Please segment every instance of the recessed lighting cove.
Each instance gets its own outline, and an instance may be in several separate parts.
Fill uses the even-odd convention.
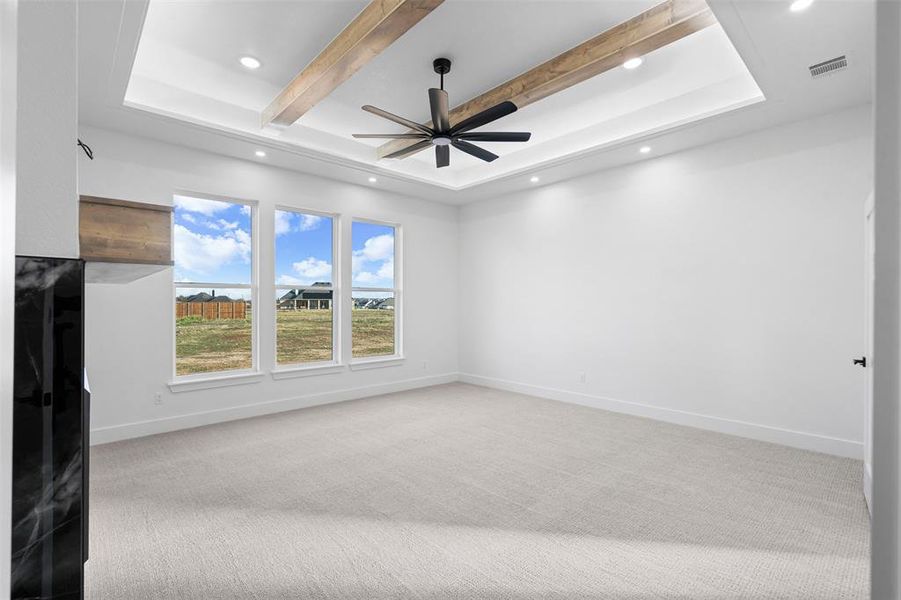
[[[622,66],[626,69],[630,70],[634,69],[638,67],[643,63],[643,59],[639,57],[635,57],[625,61]]]
[[[800,12],[805,10],[813,4],[814,0],[795,0],[790,6],[790,10],[793,12]]]
[[[240,64],[246,68],[253,70],[257,69],[261,66],[261,62],[257,59],[253,57],[249,56],[244,56],[239,59]]]

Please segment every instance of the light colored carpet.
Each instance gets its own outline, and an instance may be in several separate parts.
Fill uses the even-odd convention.
[[[861,463],[718,434],[463,384],[452,384],[100,446],[92,450],[91,554],[87,598],[94,600],[219,599],[538,599],[754,599],[831,600],[868,598],[868,518],[861,494]]]

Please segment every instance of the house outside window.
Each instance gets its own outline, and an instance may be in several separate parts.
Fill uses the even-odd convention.
[[[275,254],[276,366],[284,366],[336,362],[338,344],[336,323],[340,311],[335,310],[335,275],[334,262],[337,218],[331,215],[278,207],[275,212]]]

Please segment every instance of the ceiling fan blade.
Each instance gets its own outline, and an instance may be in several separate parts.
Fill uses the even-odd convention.
[[[423,133],[405,133],[403,134],[352,134],[353,138],[368,139],[426,139],[427,135]]]
[[[428,138],[409,147],[407,147],[385,156],[382,158],[405,158],[432,145],[431,140]]]
[[[452,145],[456,148],[478,158],[487,162],[491,162],[498,158],[498,156],[490,152],[468,142],[457,139],[452,140]]]
[[[446,145],[435,145],[436,155],[436,164],[438,168],[449,166],[450,162],[450,146]]]
[[[528,132],[469,132],[460,134],[456,138],[463,140],[489,142],[528,142],[532,134]]]
[[[450,127],[449,122],[448,113],[449,109],[448,104],[448,96],[447,92],[441,89],[429,88],[429,98],[433,127],[437,132],[442,133],[447,132]]]
[[[452,127],[449,133],[453,135],[459,134],[482,126],[515,112],[517,108],[513,102],[505,101],[464,120]]]
[[[373,106],[369,105],[364,105],[362,108],[363,110],[407,127],[421,132],[430,136],[434,134],[434,130],[415,122],[393,114]]]

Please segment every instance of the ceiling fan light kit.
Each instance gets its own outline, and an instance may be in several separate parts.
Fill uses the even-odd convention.
[[[402,139],[420,140],[415,144],[384,157],[387,158],[405,158],[431,146],[435,148],[437,168],[450,166],[450,146],[487,162],[493,162],[498,156],[470,142],[474,141],[489,142],[528,142],[532,133],[524,132],[474,132],[473,130],[513,113],[518,109],[511,101],[502,102],[456,124],[451,125],[449,121],[449,105],[447,93],[444,89],[444,76],[451,71],[451,61],[446,58],[438,58],[433,61],[433,69],[440,77],[440,88],[430,88],[428,92],[432,120],[428,127],[369,105],[361,107],[366,111],[409,128],[412,132],[397,134],[353,134],[355,138]]]

